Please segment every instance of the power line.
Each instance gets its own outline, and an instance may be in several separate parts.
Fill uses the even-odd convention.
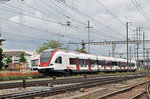
[[[116,19],[122,24],[125,25],[125,23],[121,21],[118,17],[111,12],[101,1],[97,0],[96,1],[108,12]]]
[[[143,10],[140,5],[141,4],[137,4],[139,3],[135,0],[131,0],[132,2],[135,6],[137,8],[147,21],[149,23],[150,23],[150,19]]]
[[[28,28],[37,30],[46,32],[51,33],[55,33],[53,30],[53,32],[45,29],[39,28],[34,26],[28,25],[21,23],[16,22],[4,19],[0,19],[1,22],[5,22],[3,21],[10,23],[8,22],[15,24],[21,25],[25,27],[29,27]]]
[[[9,0],[0,0],[0,4],[2,4],[8,1],[11,1]]]
[[[34,16],[33,16],[29,14],[22,13],[22,15],[34,18],[39,19],[41,20],[50,22],[62,25],[66,25],[67,24],[63,24],[63,23],[52,20],[40,17]],[[13,11],[1,8],[0,9],[1,10],[13,13],[17,13],[20,14],[16,11]]]
[[[2,33],[9,34],[15,36],[16,37],[20,37],[30,39],[38,40],[42,40],[46,41],[46,39],[38,38],[33,37],[29,36],[22,35],[13,33],[2,31],[0,32]]]
[[[65,2],[61,2],[58,0],[54,0],[57,2],[62,4],[72,10],[76,12],[80,15],[88,18],[92,20],[93,20],[94,23],[93,24],[101,26],[105,26],[103,27],[107,28],[109,27],[105,25],[101,23],[100,23],[92,17],[85,13],[77,9],[73,9],[75,8]],[[110,29],[116,33],[120,33],[115,30],[111,28],[108,29]],[[125,36],[124,35],[124,37],[125,37]]]
[[[42,11],[32,6],[27,4],[25,4],[28,5],[30,7],[41,12],[41,13],[46,14],[46,13],[43,13]],[[49,5],[47,5],[48,4],[43,2],[45,5],[49,6]],[[98,33],[95,33],[98,34]],[[42,2],[42,1],[41,1]],[[76,26],[75,27],[76,27]],[[104,33],[105,34],[105,33]],[[107,36],[108,37],[108,36]]]

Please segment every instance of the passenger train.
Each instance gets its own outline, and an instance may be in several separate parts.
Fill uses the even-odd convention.
[[[127,66],[127,60],[125,59],[110,57],[109,57],[98,55],[89,54],[76,52],[74,51],[61,50],[55,49],[49,49],[51,50],[47,50],[43,51],[40,57],[40,67],[39,65],[38,70],[40,73],[47,74],[55,74],[53,73],[69,75],[75,73],[92,73],[97,72],[95,73],[102,72],[114,72],[118,71],[121,72],[125,72],[130,70],[131,71],[136,71],[137,68],[136,63],[135,61],[129,61],[129,66]]]

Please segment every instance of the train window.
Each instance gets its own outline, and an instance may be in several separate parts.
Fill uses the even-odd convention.
[[[88,60],[84,60],[84,67],[87,67],[88,63]]]
[[[76,63],[76,59],[74,58],[69,58],[70,64],[71,65],[75,65]]]
[[[84,63],[84,61],[85,60],[81,59],[79,61],[81,67],[83,67]]]
[[[41,62],[49,62],[52,54],[54,52],[50,51],[44,51],[43,53],[42,51],[41,58]]]
[[[121,62],[121,67],[124,67],[124,62]]]
[[[91,60],[91,65],[93,68],[96,64],[97,66],[97,64],[96,60]]]
[[[103,66],[104,65],[104,61],[102,61],[98,60],[98,65],[102,65]]]
[[[108,61],[106,61],[106,66],[110,66],[110,62]]]
[[[136,65],[133,63],[131,63],[131,66],[134,67]]]
[[[61,64],[62,62],[62,57],[58,57],[55,61],[55,63]]]
[[[113,61],[112,62],[112,66],[117,66],[117,62]]]

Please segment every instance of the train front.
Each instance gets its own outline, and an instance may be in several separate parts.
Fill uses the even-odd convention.
[[[51,72],[55,69],[53,68],[52,67],[53,64],[51,64],[52,57],[55,50],[51,49],[52,50],[47,50],[43,51],[40,57],[40,66],[38,68],[38,72],[45,74],[49,74],[49,72]]]

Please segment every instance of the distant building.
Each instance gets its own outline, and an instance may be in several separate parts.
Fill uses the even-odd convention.
[[[4,59],[8,58],[6,57],[8,56],[12,59],[12,63],[19,63],[20,56],[22,51],[6,51],[4,52],[5,58]],[[31,65],[31,54],[25,52],[25,55],[24,55],[27,60],[28,65],[29,63],[29,68]]]

